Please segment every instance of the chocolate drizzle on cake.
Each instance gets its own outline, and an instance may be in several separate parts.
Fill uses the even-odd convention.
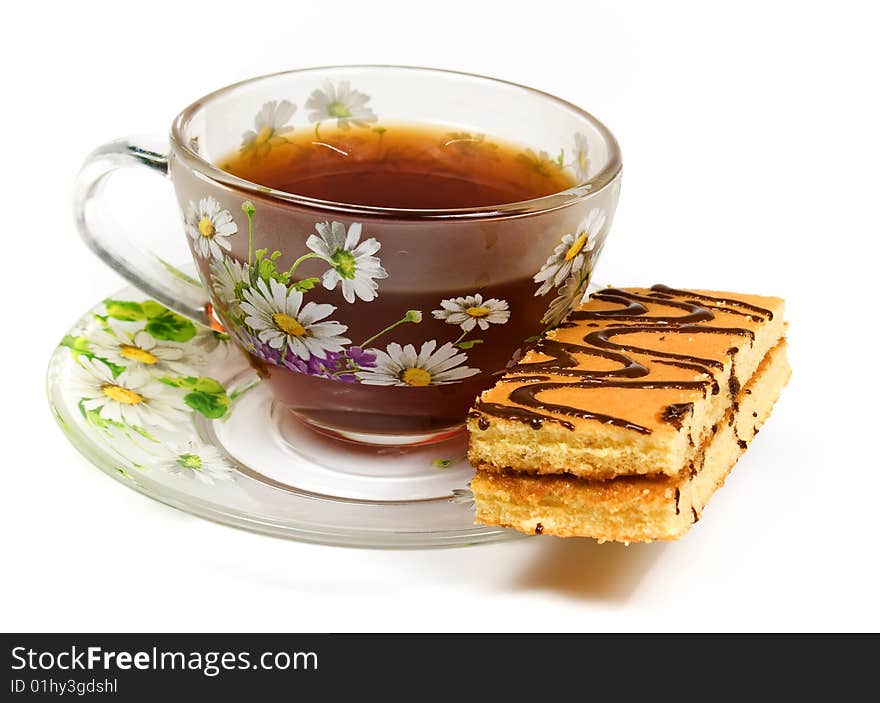
[[[544,422],[555,422],[570,430],[574,430],[574,425],[567,421],[552,416],[544,415],[530,411],[526,409],[513,406],[477,401],[476,406],[477,410],[488,415],[492,415],[505,419],[518,421],[527,423],[535,429],[540,429]]]
[[[760,320],[773,320],[773,314],[770,310],[732,298],[721,298],[685,290],[674,289],[661,284],[655,284],[651,289],[661,296],[667,295],[672,296],[677,295],[700,301],[704,304],[704,307],[724,312],[751,316],[756,317]],[[741,312],[746,309],[749,313]]]
[[[663,420],[673,425],[676,429],[680,429],[686,416],[693,411],[693,403],[675,403],[667,406],[664,410],[662,416]]]
[[[508,399],[515,405],[477,402],[476,408],[480,413],[523,422],[538,430],[544,422],[555,422],[572,431],[575,426],[557,415],[593,420],[647,434],[652,433],[650,429],[627,419],[548,401],[540,396],[547,392],[562,389],[597,389],[601,388],[702,390],[705,395],[719,393],[717,373],[723,371],[724,363],[718,360],[636,346],[617,340],[621,336],[638,333],[659,334],[660,340],[671,334],[695,335],[720,334],[754,340],[754,331],[738,327],[718,327],[708,324],[716,319],[715,311],[761,320],[772,319],[771,311],[735,299],[718,297],[656,285],[646,294],[616,289],[604,289],[593,294],[592,299],[606,302],[616,306],[606,310],[575,310],[559,328],[572,328],[579,322],[589,321],[614,322],[610,326],[586,333],[581,344],[545,338],[533,350],[549,358],[527,363],[520,362],[510,369],[504,383],[523,383],[509,392]],[[650,369],[630,354],[641,354],[650,358],[651,363],[686,369],[702,375],[703,379],[680,379],[648,380]],[[679,429],[683,418],[694,407],[690,402],[668,406],[662,418]],[[585,357],[599,358],[612,362],[617,368],[599,370],[583,369]],[[682,314],[651,314],[650,305],[674,309]],[[732,373],[728,384],[732,395],[739,392],[739,382]],[[569,377],[571,381],[551,379],[549,375],[535,374],[551,374],[556,377]]]
[[[734,346],[727,350],[727,354],[731,357],[731,365],[730,374],[728,380],[728,386],[731,398],[734,399],[738,396],[741,386],[740,382],[736,376],[734,359],[735,355],[739,350],[738,348]]]

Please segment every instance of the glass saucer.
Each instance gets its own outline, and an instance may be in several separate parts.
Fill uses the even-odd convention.
[[[221,334],[193,324],[128,286],[89,311],[70,330],[51,358],[47,380],[49,401],[57,421],[76,448],[102,471],[142,494],[200,517],[257,532],[317,543],[372,548],[418,548],[469,545],[515,538],[518,532],[474,525],[473,500],[467,486],[474,472],[467,461],[465,433],[434,444],[410,447],[371,447],[337,441],[310,430],[276,404],[240,352]]]

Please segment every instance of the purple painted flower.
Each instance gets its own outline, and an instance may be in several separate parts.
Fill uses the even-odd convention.
[[[347,351],[347,355],[359,368],[375,368],[377,357],[375,353],[368,352],[356,346],[351,346]]]
[[[349,348],[343,352],[328,351],[324,359],[312,356],[304,360],[288,349],[282,350],[273,348],[245,329],[238,329],[234,332],[240,344],[253,355],[268,363],[311,376],[347,383],[358,383],[356,372],[361,369],[367,369],[376,367],[376,354],[355,346]]]
[[[332,374],[338,367],[341,354],[334,352],[328,352],[325,359],[320,359],[314,356],[310,357],[306,363],[307,369],[306,373],[313,376],[332,378]]]
[[[244,329],[239,328],[235,330],[234,334],[241,345],[250,353],[264,361],[277,365],[281,364],[280,354],[279,350],[272,349],[269,345],[261,341],[260,339]]]
[[[292,353],[289,348],[285,350],[285,356],[280,360],[282,365],[286,368],[295,371],[308,374],[309,373],[307,363],[296,355]]]

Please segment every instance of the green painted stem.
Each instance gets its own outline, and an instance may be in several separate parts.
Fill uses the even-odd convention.
[[[323,260],[323,258],[321,255],[314,252],[311,252],[298,258],[293,264],[289,270],[288,273],[291,277],[300,264],[307,260],[312,259],[319,258]]]
[[[409,321],[405,315],[404,317],[372,336],[362,342],[359,346],[361,349],[365,349],[367,345],[374,341],[383,335],[389,332],[400,325]]]

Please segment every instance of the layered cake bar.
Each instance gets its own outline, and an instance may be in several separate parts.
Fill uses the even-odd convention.
[[[601,540],[642,541],[678,538],[688,530],[768,415],[790,373],[786,353],[783,301],[777,298],[656,286],[650,289],[607,289],[597,292],[491,388],[479,397],[469,417],[470,459],[478,471],[471,485],[476,501],[478,523],[511,526],[523,532],[595,537]]]

